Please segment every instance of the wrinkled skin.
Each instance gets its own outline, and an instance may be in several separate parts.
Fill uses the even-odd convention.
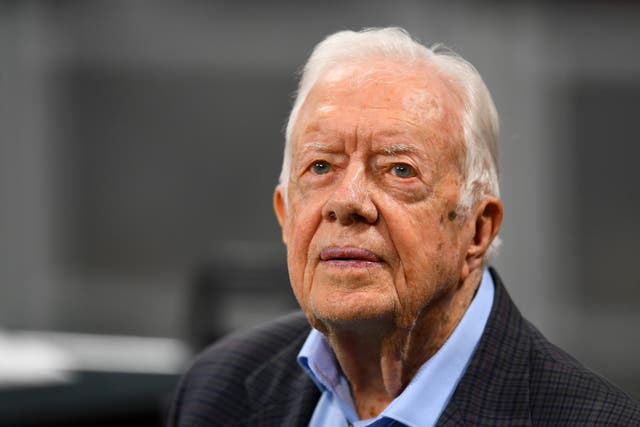
[[[497,198],[487,197],[474,206],[468,215],[460,215],[458,208],[461,186],[464,181],[460,91],[428,64],[409,67],[382,60],[373,60],[366,63],[337,66],[318,81],[305,100],[292,133],[292,157],[290,177],[286,187],[275,188],[274,205],[288,252],[288,265],[293,291],[312,325],[326,335],[351,386],[358,412],[363,416],[376,416],[406,385],[415,372],[445,341],[468,306],[479,283],[484,253],[498,230],[503,207]]]

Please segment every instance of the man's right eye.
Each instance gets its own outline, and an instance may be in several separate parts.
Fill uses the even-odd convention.
[[[319,174],[323,174],[327,173],[331,170],[331,166],[328,162],[321,160],[313,162],[313,163],[310,168],[312,172],[319,175]]]

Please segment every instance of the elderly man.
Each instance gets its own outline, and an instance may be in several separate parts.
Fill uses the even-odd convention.
[[[415,42],[402,30],[390,28],[336,33],[319,44],[307,62],[287,128],[283,168],[273,203],[287,249],[291,285],[305,316],[298,313],[220,341],[199,357],[182,382],[170,418],[170,425],[327,426],[532,425],[640,425],[639,404],[546,341],[537,330],[519,315],[495,271],[484,268],[486,259],[494,249],[503,211],[497,184],[497,114],[487,88],[472,65],[450,52],[433,51]]]

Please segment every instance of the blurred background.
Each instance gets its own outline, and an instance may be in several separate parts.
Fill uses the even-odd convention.
[[[443,42],[476,65],[493,94],[501,119],[501,189],[506,208],[502,251],[495,263],[519,309],[554,342],[640,399],[640,282],[637,271],[640,218],[637,166],[640,148],[636,123],[640,114],[640,7],[629,1],[536,2],[476,1],[440,3],[423,1],[385,2],[202,1],[173,2],[129,1],[0,1],[0,425],[158,425],[178,375],[192,353],[226,331],[246,327],[296,307],[288,287],[283,245],[270,202],[280,167],[284,126],[296,84],[296,73],[317,41],[337,30],[398,24],[427,44]]]

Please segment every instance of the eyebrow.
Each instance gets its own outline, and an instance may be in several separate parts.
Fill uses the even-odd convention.
[[[415,154],[419,151],[416,146],[405,144],[398,143],[400,144],[394,144],[383,147],[379,150],[380,152],[391,156],[401,154]]]
[[[302,147],[300,148],[304,151],[317,151],[326,153],[330,153],[335,151],[336,150],[328,145],[328,144],[320,142],[313,141],[313,142],[304,143]]]
[[[415,146],[401,143],[397,143],[382,147],[378,150],[375,150],[379,153],[391,156],[402,154],[419,154],[419,150]],[[305,144],[301,147],[303,152],[314,151],[325,153],[331,153],[335,152],[335,148],[328,145],[324,143],[314,141]]]

